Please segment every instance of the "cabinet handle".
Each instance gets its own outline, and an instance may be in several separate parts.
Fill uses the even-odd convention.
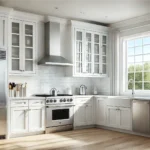
[[[26,104],[26,102],[17,102],[14,104]]]

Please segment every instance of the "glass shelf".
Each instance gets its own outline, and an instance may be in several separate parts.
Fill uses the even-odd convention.
[[[25,58],[28,59],[33,59],[33,49],[29,48],[26,48],[25,51]]]
[[[28,47],[33,47],[33,38],[29,36],[25,36],[25,46]]]
[[[17,46],[19,46],[20,41],[19,40],[19,35],[12,35],[12,45]]]
[[[12,47],[12,58],[19,58],[19,53],[20,55],[19,48],[18,47]]]
[[[25,71],[33,71],[33,60],[25,60]]]
[[[94,64],[94,73],[100,74],[99,73],[99,64]]]
[[[12,33],[13,33],[19,34],[19,30],[20,26],[19,28],[19,23],[16,23],[12,22]]]
[[[95,34],[94,37],[94,41],[95,43],[99,43],[99,35]]]
[[[25,34],[28,35],[33,35],[33,26],[31,25],[25,25]]]
[[[18,71],[20,67],[19,68],[20,60],[21,59],[12,59],[12,70],[14,71]]]

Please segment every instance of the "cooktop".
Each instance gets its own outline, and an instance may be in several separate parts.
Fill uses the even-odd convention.
[[[41,97],[56,97],[54,95],[44,94],[37,94],[34,96]],[[57,96],[72,96],[74,95],[64,94],[57,94]]]

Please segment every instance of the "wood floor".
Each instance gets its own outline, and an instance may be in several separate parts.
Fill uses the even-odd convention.
[[[143,137],[132,135],[111,131],[100,129],[86,129],[82,130],[79,130],[63,132],[55,133],[51,134],[47,134],[17,138],[12,139],[8,140],[0,140],[0,150],[121,150],[150,150],[150,138]]]

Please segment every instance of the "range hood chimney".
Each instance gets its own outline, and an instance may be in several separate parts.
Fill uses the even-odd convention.
[[[46,53],[45,57],[38,62],[39,65],[51,65],[68,66],[72,66],[72,62],[71,64],[68,60],[61,56],[60,45],[60,23],[52,22],[48,22],[46,23],[45,24],[45,47]]]

